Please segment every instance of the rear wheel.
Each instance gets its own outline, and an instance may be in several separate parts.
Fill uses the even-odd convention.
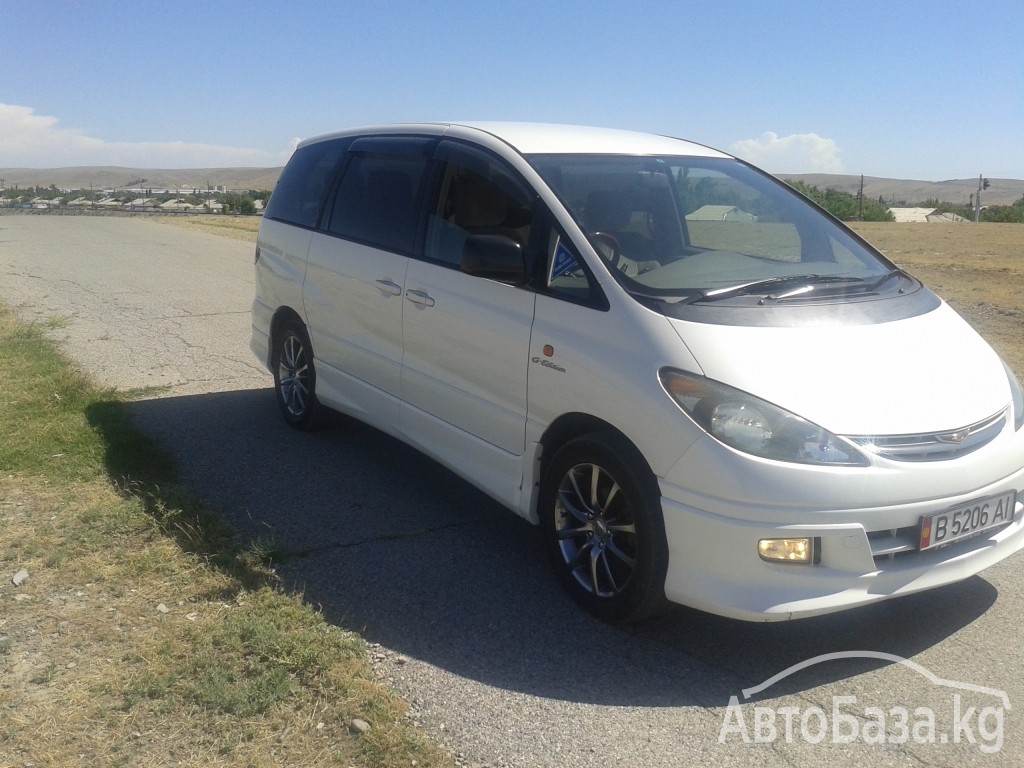
[[[278,404],[287,423],[297,429],[313,429],[316,425],[321,408],[315,394],[316,380],[312,349],[306,331],[300,324],[290,323],[282,328],[275,338],[272,359],[272,367]]]
[[[581,436],[564,445],[553,457],[542,480],[540,516],[549,555],[562,582],[577,601],[597,616],[610,621],[639,621],[657,612],[665,606],[664,581],[669,559],[657,482],[639,452],[625,439],[611,432]]]

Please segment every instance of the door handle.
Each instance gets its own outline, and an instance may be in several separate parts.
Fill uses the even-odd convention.
[[[376,281],[376,283],[381,291],[387,295],[400,296],[402,292],[401,286],[388,279],[380,279]]]
[[[425,292],[416,290],[407,290],[405,293],[407,299],[416,304],[426,307],[433,307],[435,303],[433,298]]]

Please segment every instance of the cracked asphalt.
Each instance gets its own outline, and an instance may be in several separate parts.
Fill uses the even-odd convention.
[[[149,388],[131,407],[140,427],[162,440],[181,462],[185,482],[232,521],[242,536],[270,541],[286,557],[278,571],[331,621],[358,631],[372,644],[378,674],[411,703],[411,717],[466,765],[505,767],[642,767],[714,765],[801,766],[1024,765],[1021,555],[959,585],[838,615],[780,625],[749,625],[682,609],[640,626],[617,629],[590,618],[562,594],[544,559],[536,530],[429,460],[375,430],[340,416],[321,432],[301,435],[282,425],[273,399],[270,376],[248,352],[253,247],[245,243],[135,218],[0,215],[0,298],[63,342],[69,354],[99,381],[122,390]],[[917,667],[877,658],[827,659],[792,672],[748,700],[742,692],[821,654],[869,650],[913,660]]]

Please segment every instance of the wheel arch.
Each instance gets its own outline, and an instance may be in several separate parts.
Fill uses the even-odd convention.
[[[659,483],[656,475],[635,442],[620,429],[603,420],[581,414],[570,414],[555,421],[540,439],[537,505],[534,510],[540,520],[542,535],[560,579],[577,602],[606,621],[632,623],[660,613],[667,605],[664,589],[669,557]],[[606,502],[613,497],[625,506],[612,513],[608,526],[589,520],[603,520],[612,506],[599,502],[599,474],[617,490],[605,497]],[[588,473],[589,484],[571,483],[572,491],[563,491],[564,478],[582,468]],[[581,495],[580,487],[590,502],[565,503],[576,512],[566,512],[567,507],[557,501],[564,493]],[[580,556],[585,554],[591,565],[580,565]],[[580,572],[590,570],[589,578],[581,578]],[[626,509],[625,525],[618,517]],[[603,571],[596,563],[604,561]],[[586,510],[586,521],[580,514]],[[621,568],[612,568],[615,561]]]
[[[635,458],[642,463],[642,467],[652,479],[656,477],[649,463],[635,443],[620,429],[609,422],[590,414],[579,412],[570,412],[557,417],[545,430],[538,441],[533,463],[533,474],[528,508],[524,516],[534,524],[538,524],[540,520],[538,507],[540,486],[551,460],[561,447],[573,439],[589,434],[602,433],[614,434],[623,440],[635,454]]]
[[[283,327],[292,323],[296,323],[303,327],[308,337],[308,329],[299,313],[290,306],[282,306],[275,311],[271,322],[270,331],[270,343],[268,346],[268,367],[270,366],[273,353],[274,342]]]

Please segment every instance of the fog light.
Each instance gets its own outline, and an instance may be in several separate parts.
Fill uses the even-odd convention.
[[[811,564],[815,562],[815,552],[814,539],[810,538],[760,539],[757,546],[759,556],[764,560],[770,562],[779,562],[799,564]]]

